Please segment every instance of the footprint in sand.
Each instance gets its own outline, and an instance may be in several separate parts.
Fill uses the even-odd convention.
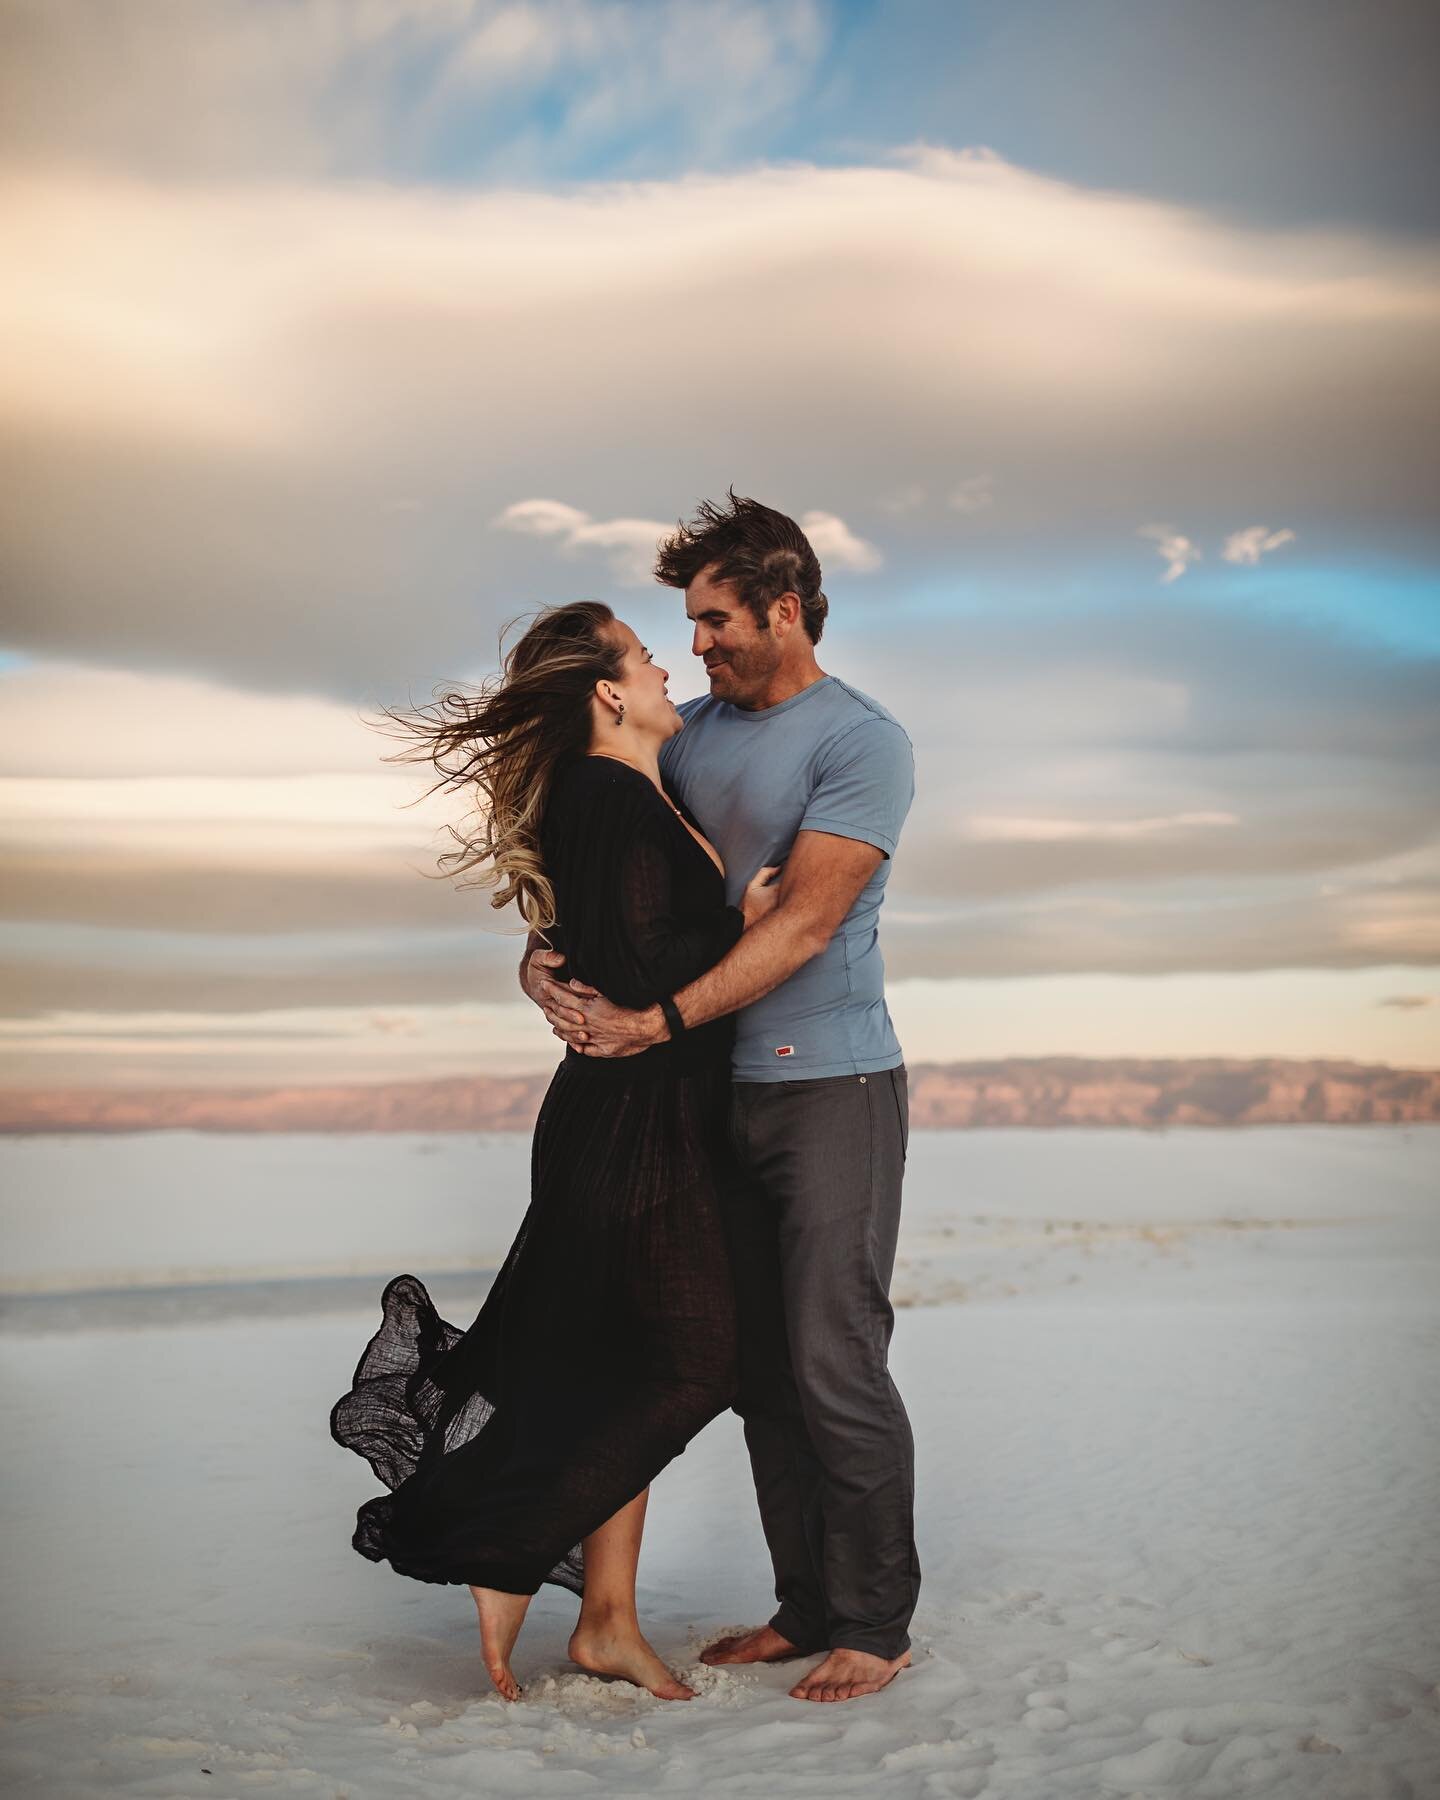
[[[1069,1663],[1060,1659],[1048,1658],[1035,1663],[1017,1672],[1015,1679],[1030,1688],[1054,1688],[1070,1680],[1075,1671]]]
[[[1066,1708],[1063,1695],[1052,1690],[1037,1690],[1026,1697],[1026,1709],[1022,1718],[1023,1725],[1031,1731],[1048,1733],[1064,1730],[1073,1722]]]
[[[1105,1788],[1125,1792],[1164,1787],[1188,1787],[1206,1775],[1234,1777],[1238,1769],[1272,1758],[1279,1747],[1295,1744],[1295,1732],[1315,1723],[1308,1709],[1267,1701],[1237,1701],[1205,1706],[1161,1709],[1144,1717],[1139,1729],[1153,1740],[1139,1750],[1104,1760],[1098,1767]],[[1253,1785],[1247,1769],[1246,1785]]]
[[[952,1772],[932,1773],[925,1777],[919,1792],[924,1800],[978,1800],[988,1785],[988,1774],[982,1770],[966,1770]]]
[[[1002,1623],[1020,1619],[1058,1626],[1066,1622],[1063,1614],[1053,1606],[1042,1606],[1046,1596],[1039,1590],[1018,1590],[999,1599],[992,1609],[994,1618]]]
[[[1105,1628],[1093,1628],[1091,1634],[1102,1640],[1099,1654],[1109,1662],[1135,1661],[1148,1665],[1189,1665],[1199,1667],[1211,1667],[1211,1660],[1197,1652],[1188,1651],[1176,1646],[1163,1644],[1159,1639],[1151,1637],[1133,1637],[1126,1633],[1110,1631]]]

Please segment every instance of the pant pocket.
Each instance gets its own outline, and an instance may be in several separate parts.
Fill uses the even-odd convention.
[[[902,1164],[906,1162],[908,1155],[909,1117],[907,1073],[903,1065],[891,1072],[891,1088],[899,1127]]]

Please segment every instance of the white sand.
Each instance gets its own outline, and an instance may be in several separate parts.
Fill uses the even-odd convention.
[[[563,1659],[574,1598],[544,1589],[518,1648],[525,1699],[511,1708],[486,1691],[468,1596],[407,1581],[349,1550],[354,1506],[377,1488],[364,1465],[329,1441],[325,1425],[376,1312],[188,1320],[162,1327],[35,1331],[0,1337],[5,1394],[3,1778],[14,1793],[59,1796],[349,1796],[629,1795],[1232,1796],[1424,1800],[1440,1791],[1440,1130],[1315,1129],[1238,1133],[916,1134],[894,1363],[917,1433],[923,1587],[914,1664],[883,1696],[825,1708],[788,1699],[795,1670],[704,1671],[695,1650],[724,1627],[768,1616],[768,1577],[736,1421],[721,1419],[657,1482],[640,1583],[653,1640],[702,1691],[686,1706],[580,1676]],[[178,1139],[27,1146],[23,1176],[81,1222],[119,1210],[131,1270],[173,1267],[150,1228],[172,1215]],[[274,1242],[273,1140],[184,1140],[191,1258],[253,1270],[323,1266]],[[398,1172],[370,1140],[337,1140],[325,1182],[292,1199],[299,1240],[342,1247],[350,1216],[379,1217]],[[496,1202],[459,1237],[426,1227],[423,1253],[381,1267],[445,1265],[507,1237],[512,1201]],[[27,1285],[96,1266],[88,1228],[25,1255]],[[207,1244],[203,1210],[247,1185],[264,1195],[252,1232],[228,1215]],[[454,1142],[405,1166],[453,1180],[465,1157]],[[486,1158],[517,1190],[525,1144],[515,1139]]]

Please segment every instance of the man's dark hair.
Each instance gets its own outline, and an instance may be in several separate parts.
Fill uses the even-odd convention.
[[[797,523],[786,515],[751,498],[736,495],[732,486],[728,491],[728,505],[702,500],[692,521],[679,523],[676,531],[660,543],[654,573],[658,583],[685,590],[702,570],[713,568],[712,579],[730,582],[758,624],[765,624],[769,606],[782,594],[793,591],[800,599],[802,624],[812,643],[820,640],[829,604],[821,588],[821,568],[813,548]]]

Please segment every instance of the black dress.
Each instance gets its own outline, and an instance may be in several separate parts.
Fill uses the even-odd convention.
[[[419,1579],[533,1594],[544,1580],[583,1591],[582,1540],[635,1496],[735,1394],[737,1357],[734,1298],[720,1215],[732,1023],[724,1018],[626,1059],[588,1058],[568,1049],[544,1097],[532,1141],[530,1207],[478,1316],[464,1332],[440,1317],[418,1278],[399,1274],[383,1290],[383,1319],[329,1419],[333,1438],[365,1458],[390,1491],[361,1505],[352,1544],[363,1555]],[[725,905],[723,876],[644,774],[610,757],[576,756],[557,770],[543,820],[540,847],[561,923],[548,936],[568,957],[568,971],[626,1007],[644,1007],[683,986],[718,960],[742,932],[742,913]]]

